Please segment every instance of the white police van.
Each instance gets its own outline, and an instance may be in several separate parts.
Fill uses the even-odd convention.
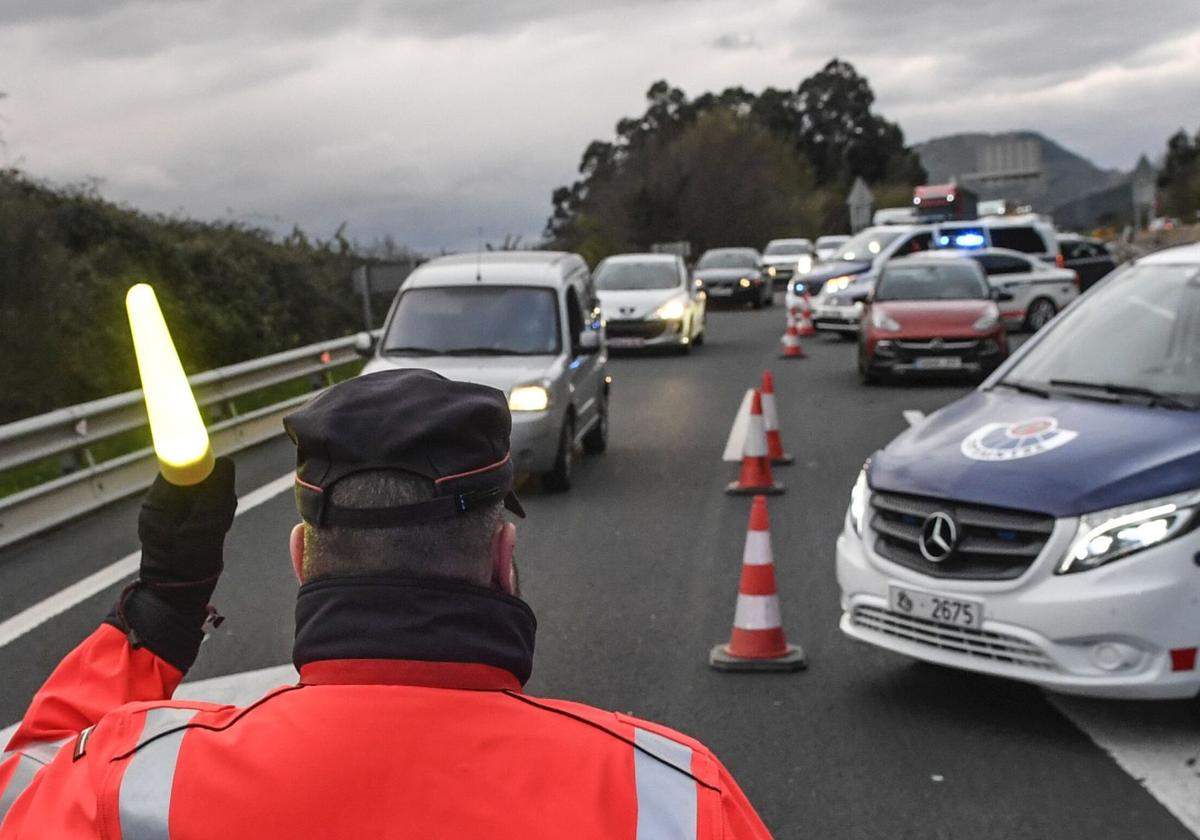
[[[1038,334],[974,392],[923,420],[873,455],[856,482],[836,553],[843,610],[841,629],[853,638],[930,662],[1021,680],[1066,693],[1129,698],[1184,698],[1200,693],[1200,291],[1200,244],[1158,252],[1115,272]]]

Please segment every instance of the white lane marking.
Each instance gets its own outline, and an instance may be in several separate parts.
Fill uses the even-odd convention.
[[[740,462],[743,457],[753,393],[753,389],[748,389],[739,408],[732,425],[722,458],[723,461],[732,462]]]
[[[278,686],[294,684],[298,681],[298,675],[294,667],[288,664],[184,683],[176,690],[173,700],[192,700],[239,706],[246,706],[263,696],[268,691]],[[8,743],[19,724],[13,724],[0,731],[0,749]]]
[[[901,412],[904,419],[910,427],[915,427],[926,420],[926,415],[921,411],[913,409],[908,409]]]
[[[1200,838],[1200,729],[1193,714],[1173,715],[1166,708],[1163,715],[1133,713],[1124,703],[1096,701],[1046,694],[1052,703],[1099,747],[1109,754],[1119,767],[1137,781],[1190,831]]]
[[[51,619],[67,611],[85,600],[135,574],[140,564],[140,550],[124,557],[0,623],[0,648],[5,647]],[[241,515],[292,488],[294,484],[294,472],[290,472],[239,498],[237,515]]]

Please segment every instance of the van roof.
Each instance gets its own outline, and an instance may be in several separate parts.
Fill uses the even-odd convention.
[[[586,265],[579,255],[567,252],[549,251],[504,251],[464,253],[436,258],[418,267],[404,284],[405,288],[412,288],[454,285],[469,285],[477,282],[504,285],[560,287],[567,278],[581,270],[586,270]]]
[[[681,258],[674,254],[645,252],[629,253],[612,255],[605,258],[604,262],[611,263],[647,263],[654,262],[673,263]]]

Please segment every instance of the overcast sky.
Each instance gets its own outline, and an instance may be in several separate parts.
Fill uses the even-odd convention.
[[[1141,152],[1158,155],[1173,129],[1200,127],[1200,4],[1194,0],[892,0],[465,0],[0,0],[0,150],[0,161],[57,182],[99,178],[104,196],[144,209],[208,218],[232,217],[284,231],[294,223],[324,237],[346,220],[350,236],[365,241],[384,234],[424,250],[471,245],[480,226],[493,242],[510,233],[536,237],[545,221],[551,189],[570,180],[588,140],[609,137],[618,118],[642,112],[645,89],[662,77],[694,94],[735,85],[792,87],[835,55],[851,62],[872,81],[879,111],[902,125],[910,141],[966,130],[1036,129],[1105,167],[1131,168]]]

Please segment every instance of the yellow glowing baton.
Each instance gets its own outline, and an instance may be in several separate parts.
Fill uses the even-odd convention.
[[[199,484],[213,471],[214,459],[207,432],[153,290],[147,283],[131,286],[126,297],[126,304],[154,447],[163,477],[174,484],[184,486]]]

